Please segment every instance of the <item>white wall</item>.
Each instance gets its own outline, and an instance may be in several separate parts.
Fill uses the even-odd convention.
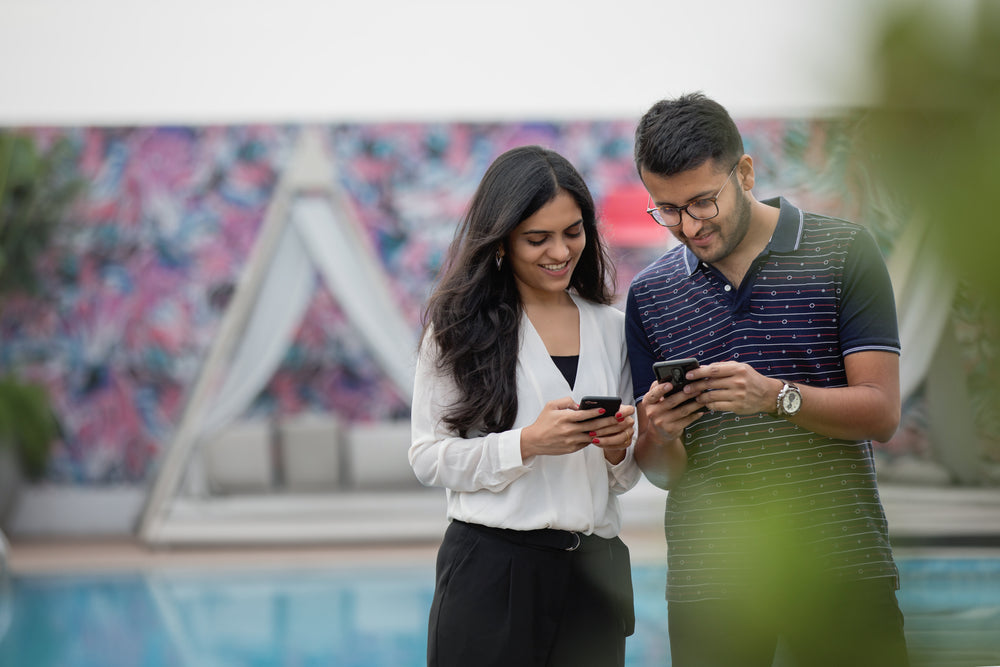
[[[740,115],[791,115],[823,113],[871,100],[870,38],[886,5],[910,0],[469,0],[157,0],[0,0],[0,125],[79,124],[134,124],[343,121],[638,117],[655,99],[701,89]],[[973,0],[946,0],[950,11]]]

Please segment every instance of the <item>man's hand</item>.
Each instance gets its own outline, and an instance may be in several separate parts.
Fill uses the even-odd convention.
[[[684,389],[686,395],[696,396],[699,404],[709,410],[730,412],[742,415],[754,414],[763,412],[774,413],[776,409],[776,397],[783,384],[780,380],[762,375],[748,364],[728,361],[709,364],[690,371],[687,376],[692,380]]]
[[[667,395],[672,388],[672,383],[653,382],[637,408],[639,419],[639,434],[635,451],[636,460],[646,476],[654,485],[667,490],[686,468],[687,458],[681,438],[684,428],[693,423],[704,414],[703,408],[695,401],[688,402],[694,392],[678,392],[672,395]]]
[[[796,382],[802,396],[802,408],[796,415],[785,417],[788,421],[814,432],[833,438],[849,440],[876,440],[884,442],[893,436],[900,419],[899,359],[895,353],[878,350],[867,350],[850,354],[844,360],[847,385],[840,387],[822,387]],[[727,361],[708,364],[688,372],[689,383],[684,389],[685,396],[695,397],[699,405],[710,410],[731,412],[742,415],[760,413],[776,414],[776,398],[783,385],[782,379],[764,376],[745,363]]]

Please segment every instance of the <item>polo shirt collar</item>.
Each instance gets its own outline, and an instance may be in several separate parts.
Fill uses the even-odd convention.
[[[765,252],[789,252],[799,249],[804,227],[804,219],[803,212],[782,197],[776,197],[770,199],[762,200],[763,204],[779,208],[779,216],[777,224]]]
[[[779,208],[779,218],[771,238],[763,253],[766,254],[773,251],[778,252],[786,252],[797,250],[801,241],[804,227],[804,217],[802,211],[788,202],[784,197],[776,197],[760,201],[766,205]],[[688,275],[693,274],[701,262],[692,251],[684,246],[684,261]]]

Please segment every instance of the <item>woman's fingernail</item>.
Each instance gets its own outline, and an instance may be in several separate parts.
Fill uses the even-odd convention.
[[[603,415],[607,411],[603,408],[599,408],[599,414]]]
[[[600,440],[599,439],[595,437],[592,441],[593,444],[599,444],[600,442]]]
[[[590,431],[592,432],[588,432],[588,435],[592,437],[596,436],[596,432],[594,431]]]

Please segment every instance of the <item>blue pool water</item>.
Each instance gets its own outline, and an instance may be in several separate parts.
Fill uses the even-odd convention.
[[[9,667],[260,666],[417,667],[424,664],[426,622],[433,589],[433,570],[426,568],[394,568],[384,566],[335,569],[201,571],[178,571],[60,576],[14,576],[0,593],[0,666]],[[1000,559],[940,559],[901,558],[902,589],[899,595],[915,665],[1000,665]],[[664,666],[670,664],[666,638],[666,605],[663,599],[664,569],[644,564],[634,568],[637,628],[627,645],[628,667]]]

